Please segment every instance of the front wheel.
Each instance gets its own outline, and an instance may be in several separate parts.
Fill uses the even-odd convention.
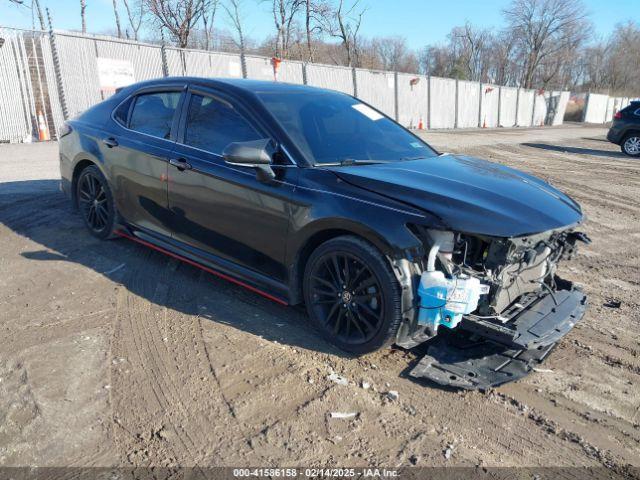
[[[387,259],[373,246],[360,238],[349,236],[344,236],[327,241],[313,252],[306,265],[303,286],[305,301],[310,318],[315,323],[327,340],[343,350],[356,354],[368,353],[391,344],[394,340],[402,318],[401,311],[401,289]]]
[[[626,136],[621,145],[622,152],[629,156],[636,157],[640,156],[640,133],[634,133]]]
[[[117,223],[117,214],[112,194],[106,179],[97,166],[91,165],[82,170],[78,179],[76,194],[79,210],[83,218],[85,225],[91,234],[96,237],[102,239],[106,239],[112,237]]]

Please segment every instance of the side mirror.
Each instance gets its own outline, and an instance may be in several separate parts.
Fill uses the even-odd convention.
[[[253,141],[231,143],[223,150],[222,155],[226,163],[231,165],[255,168],[257,177],[260,181],[269,181],[276,177],[271,167],[272,156],[270,147],[271,139],[262,139]]]

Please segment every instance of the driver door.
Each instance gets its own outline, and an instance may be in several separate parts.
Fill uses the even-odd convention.
[[[284,265],[286,237],[288,229],[291,195],[298,169],[273,165],[277,180],[268,183],[258,180],[253,167],[229,166],[223,159],[222,152],[229,143],[256,140],[270,137],[269,133],[245,110],[220,93],[207,90],[191,88],[187,94],[176,146],[169,169],[168,200],[174,238],[222,259],[250,269],[279,281],[287,279]]]

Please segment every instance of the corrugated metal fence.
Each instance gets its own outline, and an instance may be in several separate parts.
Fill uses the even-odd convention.
[[[209,77],[229,77],[274,80],[274,69],[269,58],[262,57],[166,47],[103,36],[61,31],[48,32],[0,28],[0,142],[25,142],[36,138],[43,121],[53,139],[65,119],[72,117],[112,94],[101,80],[100,62],[123,63],[135,81],[161,77],[187,75]],[[408,127],[441,128],[502,127],[525,126],[562,123],[569,92],[544,92],[427,76],[288,61],[283,61],[278,68],[277,80],[332,89],[354,95]]]
[[[615,113],[629,105],[631,101],[638,101],[640,98],[618,97],[612,97],[603,94],[588,93],[576,95],[575,102],[584,102],[584,108],[582,117],[582,121],[589,123],[606,123],[612,121],[613,117]]]

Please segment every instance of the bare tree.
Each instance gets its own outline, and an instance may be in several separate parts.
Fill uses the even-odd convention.
[[[112,0],[113,7],[115,19],[117,34],[118,38],[122,38],[122,33],[119,15],[117,7],[117,0]]]
[[[462,70],[461,74],[462,78],[480,82],[486,74],[488,69],[487,60],[488,47],[491,39],[491,33],[487,30],[476,28],[468,22],[462,27],[455,27],[451,32],[449,37],[457,59],[457,66]]]
[[[589,33],[589,25],[586,19],[585,8],[581,0],[513,0],[511,4],[504,12],[509,26],[516,38],[522,65],[522,85],[526,88],[532,88],[536,81],[536,74],[543,63],[554,60],[551,58],[565,51],[574,50],[581,46],[588,37]]]
[[[139,31],[141,27],[146,14],[145,7],[143,0],[135,0],[136,3],[130,4],[129,0],[122,0],[126,11],[129,25],[133,33],[134,40],[139,40]]]
[[[310,63],[314,61],[314,53],[313,40],[314,36],[321,34],[323,30],[322,26],[324,17],[325,18],[330,14],[330,6],[327,0],[304,0],[305,27],[305,31],[307,54],[307,59]]]
[[[80,7],[81,25],[81,29],[82,33],[86,33],[87,31],[86,16],[86,0],[80,0]]]
[[[170,36],[180,48],[186,48],[189,44],[189,38],[192,32],[205,13],[209,11],[211,0],[144,0],[149,12],[153,17],[158,26],[166,28]]]
[[[235,33],[234,41],[238,49],[243,53],[245,52],[245,37],[240,13],[242,5],[241,0],[228,0],[228,2],[222,5],[226,13],[227,13],[228,19]]]
[[[203,25],[205,37],[205,49],[209,50],[211,45],[213,30],[214,23],[217,10],[219,2],[219,0],[212,0],[208,6],[209,11],[203,13],[202,17],[203,21]]]
[[[418,61],[416,56],[412,50],[408,47],[406,39],[401,37],[396,36],[394,37],[388,37],[374,38],[371,43],[372,49],[372,53],[375,57],[376,62],[380,63],[374,67],[386,70],[405,72],[416,72],[418,68]]]
[[[345,0],[339,0],[338,4],[325,21],[325,27],[331,37],[338,38],[343,48],[346,55],[346,62],[347,66],[357,66],[358,62],[358,42],[359,38],[358,36],[362,21],[366,8],[359,8],[360,0],[355,0],[349,5],[345,5]]]
[[[288,58],[289,49],[291,40],[292,30],[292,25],[297,14],[303,5],[303,0],[264,0],[270,2],[276,34],[274,53],[275,57],[282,58]]]

